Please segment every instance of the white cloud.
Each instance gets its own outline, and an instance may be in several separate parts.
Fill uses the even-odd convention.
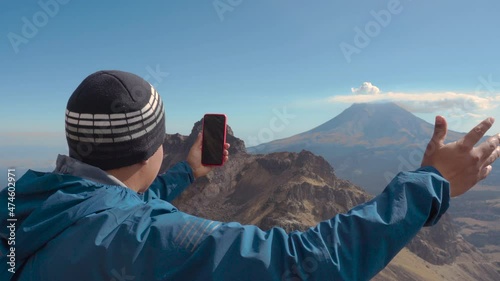
[[[475,117],[483,116],[485,111],[493,109],[500,105],[500,94],[486,93],[479,92],[471,93],[445,92],[426,92],[416,93],[394,92],[383,92],[376,86],[369,82],[364,82],[359,88],[351,88],[351,92],[355,95],[338,95],[328,98],[328,102],[333,103],[356,103],[379,102],[395,102],[409,111],[413,113],[432,113],[451,112],[453,115]]]
[[[365,103],[376,102],[393,102],[413,113],[419,116],[429,117],[437,114],[449,117],[449,125],[458,130],[467,131],[479,121],[489,116],[493,116],[500,120],[500,116],[498,116],[498,108],[500,108],[500,92],[487,91],[463,92],[419,92],[415,93],[403,92],[384,92],[374,85],[369,82],[365,82],[358,88],[351,88],[353,94],[337,95],[327,98],[327,103],[340,104]],[[494,130],[499,130],[495,126]]]
[[[381,93],[374,95],[362,94],[364,95],[340,95],[327,98],[330,103],[356,103],[379,102],[385,101],[390,102],[394,102],[414,113],[430,113],[439,111],[452,109],[461,111],[465,113],[473,113],[477,111],[488,110],[495,108],[500,104],[500,96],[479,96],[474,94],[450,92],[437,92],[411,93],[390,92],[386,93]]]
[[[351,92],[354,94],[359,95],[377,95],[380,93],[380,89],[372,84],[371,82],[363,82],[361,86],[358,88],[351,88]]]

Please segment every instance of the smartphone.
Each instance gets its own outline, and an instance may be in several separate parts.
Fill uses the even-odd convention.
[[[206,166],[219,166],[223,165],[223,161],[224,157],[223,153],[224,149],[224,145],[226,141],[226,128],[227,118],[225,114],[205,114],[203,119],[202,134],[202,164]]]

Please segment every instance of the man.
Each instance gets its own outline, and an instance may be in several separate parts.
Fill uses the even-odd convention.
[[[205,174],[210,170],[200,164],[200,137],[192,148],[187,161],[174,166],[168,173],[157,177],[162,159],[162,146],[165,130],[163,104],[154,88],[138,76],[120,71],[101,71],[88,76],[74,92],[68,102],[66,114],[66,132],[70,156],[59,156],[56,169],[52,174],[29,171],[17,181],[15,202],[17,219],[14,274],[9,271],[7,215],[3,210],[0,216],[1,255],[0,262],[0,280],[292,280],[368,280],[385,267],[394,256],[414,237],[421,227],[435,224],[448,207],[449,198],[464,193],[490,173],[492,164],[499,156],[499,134],[474,147],[495,120],[488,117],[462,139],[454,143],[444,144],[447,128],[445,118],[436,117],[435,130],[423,159],[422,167],[416,171],[399,173],[382,193],[370,201],[302,232],[287,233],[279,227],[264,232],[255,226],[213,221],[195,217],[182,212],[169,203],[197,177]],[[0,194],[3,206],[7,206],[5,188]]]

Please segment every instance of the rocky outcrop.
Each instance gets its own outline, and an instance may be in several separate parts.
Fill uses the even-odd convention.
[[[305,150],[298,153],[282,152],[267,154],[247,154],[243,141],[237,138],[228,130],[227,140],[231,145],[230,160],[204,177],[199,179],[178,198],[173,203],[182,211],[218,221],[237,221],[244,224],[254,224],[265,230],[278,225],[288,231],[303,230],[339,213],[344,213],[353,207],[369,200],[373,197],[348,181],[337,178],[332,167],[325,159]],[[458,256],[467,256],[470,252],[478,260],[484,259],[480,252],[461,238],[446,215],[435,227],[423,229],[408,246],[410,256],[416,254],[412,262],[421,263],[422,268],[429,269],[431,265],[451,265],[456,262]],[[185,159],[201,128],[201,122],[197,122],[189,136],[167,135],[164,145],[165,154],[162,171],[179,161]],[[418,274],[399,264],[392,264],[373,280],[434,280],[418,277]],[[490,265],[483,267],[475,263],[474,270],[483,270],[495,275]],[[480,280],[496,280],[488,277]],[[471,276],[477,273],[463,273]]]
[[[438,223],[434,227],[423,228],[420,233],[406,246],[412,251],[425,260],[433,264],[439,265],[452,263],[459,254],[464,251],[470,252],[473,247],[459,239],[458,233],[456,228],[452,223],[449,215],[445,214]]]

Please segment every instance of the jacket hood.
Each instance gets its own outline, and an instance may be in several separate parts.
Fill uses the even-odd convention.
[[[16,182],[14,202],[9,201],[7,187],[0,191],[1,206],[7,206],[8,202],[15,203],[14,217],[9,216],[9,212],[0,211],[0,258],[4,258],[7,254],[10,247],[15,246],[16,270],[23,264],[25,260],[41,248],[48,242],[80,219],[90,214],[100,212],[117,206],[126,198],[130,203],[130,199],[138,204],[144,203],[136,192],[125,187],[98,183],[70,175],[51,173],[45,173],[29,170]],[[10,233],[8,225],[13,222],[6,219],[15,219],[15,245],[8,244]]]

